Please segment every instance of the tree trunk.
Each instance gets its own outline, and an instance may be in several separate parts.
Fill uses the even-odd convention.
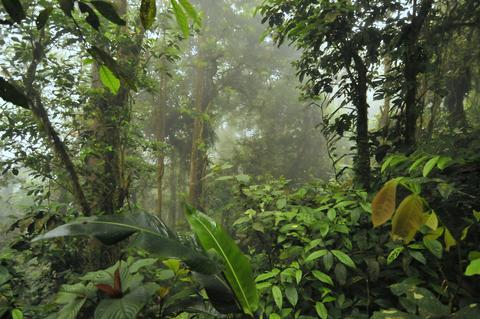
[[[166,73],[162,71],[160,79],[160,89],[159,93],[158,106],[156,109],[156,136],[157,142],[163,143],[165,142],[166,126],[166,118],[167,96],[167,78]],[[157,215],[166,218],[167,216],[162,216],[163,194],[162,185],[163,187],[163,180],[165,168],[165,150],[162,144],[162,148],[158,154],[157,163],[157,203],[156,207]]]
[[[470,90],[470,86],[471,74],[468,66],[460,68],[457,72],[451,81],[447,83],[448,94],[445,98],[445,102],[444,103],[449,113],[448,118],[449,124],[451,128],[463,128],[467,127],[467,123],[466,116],[464,108],[464,99]]]
[[[170,225],[175,225],[177,221],[177,165],[177,158],[176,154],[172,153],[170,157],[170,165],[169,180],[170,194],[169,217],[170,221]]]
[[[356,83],[354,84],[355,94],[354,103],[357,112],[356,127],[356,137],[357,151],[355,167],[356,169],[356,177],[363,188],[368,191],[370,188],[370,153],[368,131],[368,114],[367,91],[368,86],[367,79],[367,73],[368,71],[362,59],[358,54],[354,54],[355,67],[358,77]]]

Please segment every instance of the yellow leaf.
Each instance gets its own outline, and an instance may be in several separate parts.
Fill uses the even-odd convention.
[[[430,232],[423,237],[426,239],[431,240],[435,240],[439,238],[443,233],[444,231],[444,227],[439,227],[434,231]]]
[[[425,222],[425,225],[429,227],[430,229],[435,230],[438,228],[438,219],[434,211],[431,211],[433,212],[429,215],[428,216]]]
[[[409,243],[414,237],[416,233],[419,229],[424,223],[425,219],[425,215],[423,211],[423,204],[422,200],[419,195],[412,194],[405,198],[400,204],[395,215],[394,215],[392,223],[392,238],[399,238],[403,239],[405,243]]]
[[[391,180],[385,184],[382,188],[376,195],[372,202],[372,222],[374,227],[380,226],[389,220],[393,214],[395,210],[396,198],[396,191],[398,183],[396,180]]]
[[[456,241],[448,229],[448,228],[445,227],[444,237],[445,247],[446,245],[445,250],[448,251],[449,251],[451,247],[456,245]]]

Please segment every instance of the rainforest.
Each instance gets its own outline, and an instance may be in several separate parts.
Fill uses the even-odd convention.
[[[0,0],[0,319],[236,319],[480,319],[480,0]]]

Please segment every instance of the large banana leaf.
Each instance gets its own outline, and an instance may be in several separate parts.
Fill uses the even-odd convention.
[[[169,230],[161,220],[154,216],[146,213],[132,213],[121,215],[107,215],[81,219],[58,227],[42,235],[36,237],[33,241],[69,236],[91,236],[96,238],[105,244],[109,245],[114,244],[131,236],[136,235],[131,245],[135,247],[140,247],[151,253],[161,257],[174,257],[183,260],[191,269],[200,273],[209,274],[217,273],[221,270],[221,266],[206,256],[206,254],[184,244],[177,238],[173,232]]]
[[[186,211],[187,219],[202,246],[206,251],[213,250],[222,258],[225,267],[224,272],[226,278],[242,308],[245,313],[252,316],[257,309],[259,303],[257,291],[250,262],[233,240],[225,231],[210,218],[202,213],[192,208],[187,206]]]

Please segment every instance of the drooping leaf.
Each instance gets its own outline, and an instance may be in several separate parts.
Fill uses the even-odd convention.
[[[240,306],[236,300],[234,294],[231,289],[225,281],[221,274],[211,275],[204,275],[196,273],[194,275],[196,279],[198,279],[200,283],[205,290],[209,298],[209,300],[216,310],[224,314],[228,314],[237,313],[241,312]]]
[[[150,29],[153,24],[155,20],[156,14],[156,1],[154,0],[143,0],[141,1],[140,12],[140,16],[141,22],[143,26],[146,30]]]
[[[91,27],[98,31],[100,26],[100,21],[97,15],[94,11],[90,6],[90,5],[83,2],[79,1],[78,4],[80,11],[87,14],[87,16],[85,20]]]
[[[331,253],[342,263],[347,266],[351,268],[356,268],[356,266],[354,262],[348,255],[343,252],[339,250],[331,250]]]
[[[91,1],[91,2],[97,11],[104,17],[108,20],[118,25],[124,26],[126,23],[118,14],[115,8],[111,3],[104,1],[94,0],[96,1]]]
[[[121,298],[111,299],[103,299],[98,305],[95,310],[94,319],[115,319],[119,318],[126,319],[135,319],[140,310],[143,308],[159,287],[157,284],[151,283],[146,283],[136,288]]]
[[[315,306],[315,310],[316,310],[318,316],[322,319],[326,319],[328,316],[328,312],[325,306],[322,302],[316,302]]]
[[[44,28],[48,20],[53,9],[52,7],[47,7],[40,12],[36,19],[36,22],[37,30],[40,30]]]
[[[60,7],[63,12],[68,16],[70,17],[72,16],[72,12],[74,8],[74,0],[59,0]]]
[[[257,291],[250,262],[233,240],[225,231],[210,218],[204,214],[188,206],[186,208],[186,217],[201,245],[206,251],[213,249],[221,257],[224,262],[225,268],[224,272],[225,276],[240,304],[244,312],[251,315],[257,310],[259,302]]]
[[[471,261],[467,267],[465,274],[467,276],[480,275],[480,258],[479,258]]]
[[[428,175],[431,171],[436,165],[440,158],[440,156],[436,156],[432,158],[424,165],[423,170],[423,176],[425,177],[429,176]]]
[[[1,98],[6,101],[9,102],[26,109],[29,109],[29,100],[23,92],[22,92],[15,86],[10,83],[2,77],[0,75],[0,98]]]
[[[428,159],[429,156],[427,155],[425,155],[421,157],[414,162],[409,168],[409,172],[411,172],[413,171],[419,166],[427,159]]]
[[[14,22],[19,23],[26,17],[25,11],[22,5],[19,0],[2,0],[2,3],[5,9],[11,18]]]
[[[105,87],[109,89],[112,94],[117,94],[119,89],[120,89],[120,81],[113,73],[109,68],[104,65],[99,66],[99,76],[102,83]]]
[[[275,303],[279,309],[282,309],[283,305],[283,296],[281,290],[278,286],[274,285],[276,286],[272,286],[272,293],[274,300]]]
[[[290,304],[295,307],[298,301],[298,294],[297,290],[294,286],[290,286],[285,289],[285,295]]]
[[[454,238],[449,230],[445,226],[444,236],[445,250],[448,252],[452,246],[455,246],[457,242],[456,242],[455,238]]]
[[[82,219],[58,227],[42,235],[36,237],[33,241],[69,236],[91,236],[96,238],[105,244],[114,244],[131,236],[136,234],[134,240],[130,243],[134,247],[140,247],[153,254],[163,257],[175,257],[181,259],[193,270],[203,273],[217,273],[220,269],[219,265],[204,254],[193,249],[180,242],[161,220],[152,215],[144,213],[123,214],[107,215]]]
[[[372,202],[372,222],[374,227],[380,226],[389,220],[392,216],[395,210],[396,200],[396,191],[398,183],[396,180],[391,180],[384,185],[381,190],[377,193]]]
[[[192,5],[189,0],[179,0],[179,2],[189,17],[199,26],[201,25],[201,21],[200,16],[199,16],[197,11]]]
[[[333,281],[330,276],[318,270],[313,270],[312,273],[316,279],[317,279],[322,282],[333,286]]]
[[[393,218],[392,225],[392,236],[395,238],[399,238],[403,239],[405,243],[409,243],[414,237],[419,228],[424,224],[425,218],[423,211],[423,203],[421,198],[417,194],[413,194],[406,197],[400,204]]]
[[[176,18],[177,23],[179,26],[185,38],[188,38],[190,31],[190,30],[187,17],[183,9],[176,0],[171,0],[171,2],[174,14]]]

